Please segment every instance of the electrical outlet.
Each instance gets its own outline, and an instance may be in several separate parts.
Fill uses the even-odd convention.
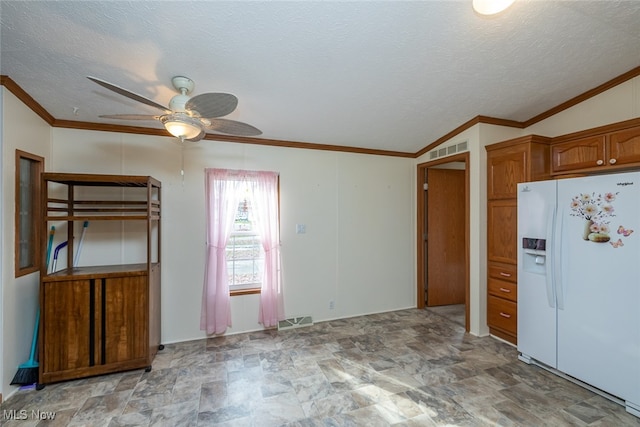
[[[304,224],[296,224],[296,234],[305,234],[306,232],[306,225]]]
[[[329,303],[329,309],[332,310],[335,308],[335,302],[332,300],[330,300]]]

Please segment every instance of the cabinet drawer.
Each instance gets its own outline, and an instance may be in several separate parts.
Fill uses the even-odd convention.
[[[488,270],[489,268],[489,277],[512,282],[517,283],[517,266],[513,265],[499,264],[489,263]]]
[[[498,297],[507,299],[514,302],[517,302],[517,284],[500,280],[497,280],[490,278],[488,282],[488,293]]]
[[[488,297],[488,323],[490,327],[494,327],[516,335],[517,331],[517,303],[490,295]]]

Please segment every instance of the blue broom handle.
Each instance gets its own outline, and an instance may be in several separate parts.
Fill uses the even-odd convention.
[[[38,308],[36,316],[32,341],[29,359],[30,364],[31,363],[35,362],[35,355],[37,339],[36,339],[38,332],[40,316],[40,309]]]
[[[48,269],[52,246],[55,232],[55,226],[52,226],[50,231],[49,233],[49,237],[46,255],[46,265],[47,269]]]

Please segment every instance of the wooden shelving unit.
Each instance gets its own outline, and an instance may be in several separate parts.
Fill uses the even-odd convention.
[[[161,183],[150,176],[136,176],[54,173],[42,173],[42,252],[46,254],[49,224],[67,222],[67,264],[56,271],[49,274],[45,257],[41,266],[40,292],[41,324],[39,332],[39,380],[41,384],[133,369],[149,368],[156,353],[160,348],[160,253]],[[86,221],[135,221],[144,223],[146,231],[146,262],[133,264],[88,266],[74,267],[74,223]],[[123,189],[117,200],[88,199],[86,195],[99,187]],[[126,194],[128,188],[140,188],[146,191],[136,190],[133,198]],[[79,195],[78,187],[83,187],[83,197]]]

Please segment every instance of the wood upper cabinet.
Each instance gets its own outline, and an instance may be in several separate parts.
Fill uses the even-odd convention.
[[[570,171],[594,167],[604,165],[606,156],[605,143],[605,136],[596,136],[554,145],[551,149],[552,157],[552,173]]]
[[[518,182],[523,182],[527,175],[527,151],[522,149],[522,147],[510,147],[501,151],[488,151],[488,199],[505,198],[512,198],[516,196],[516,186]]]
[[[611,133],[608,139],[609,157],[608,162],[613,165],[640,165],[640,127],[632,129]]]
[[[517,184],[521,182],[535,181],[549,178],[549,148],[550,138],[533,135],[523,137],[487,146],[487,196],[488,200],[497,199],[505,199],[516,198]]]
[[[558,174],[574,172],[595,172],[640,166],[640,126],[632,128],[574,139],[563,142],[556,143],[551,147],[552,174]]]

